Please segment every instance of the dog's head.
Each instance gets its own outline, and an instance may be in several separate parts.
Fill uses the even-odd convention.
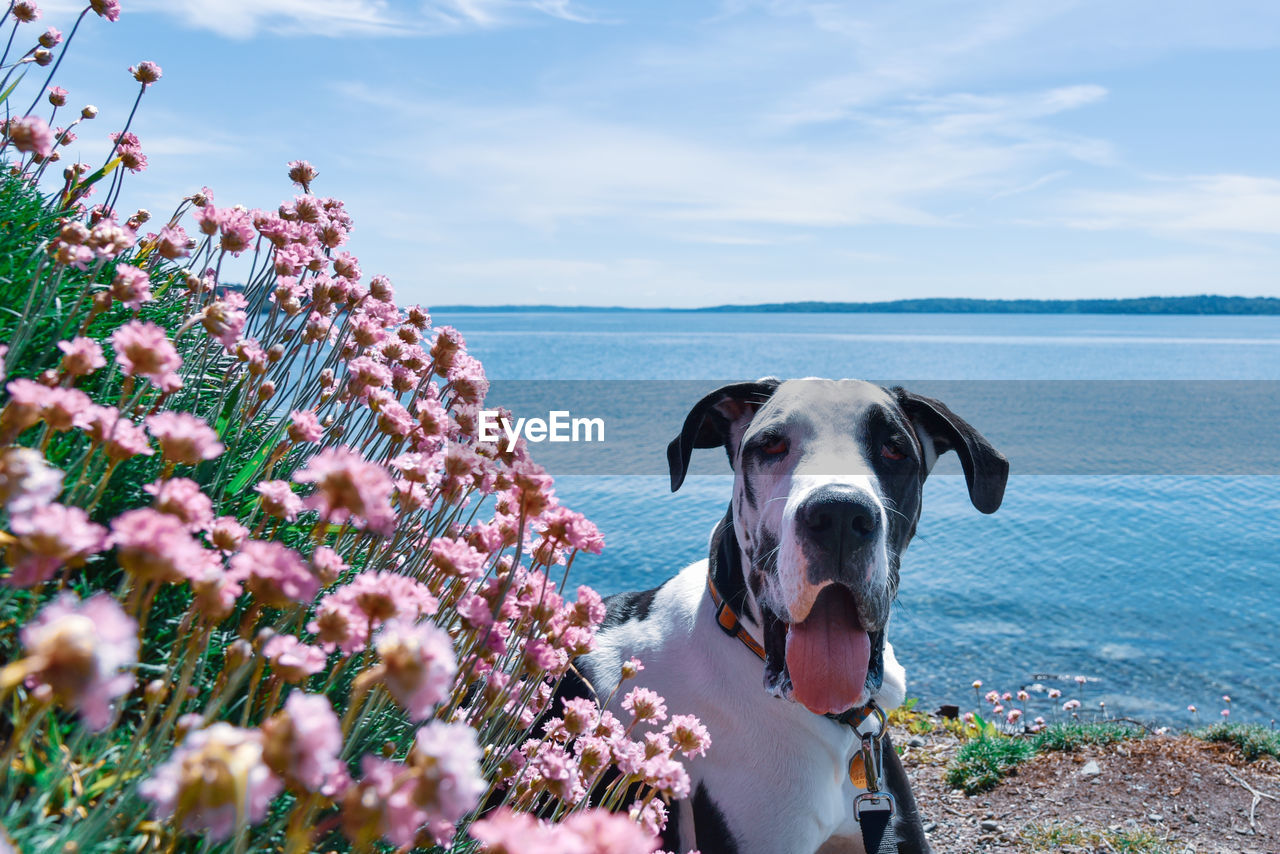
[[[795,700],[815,713],[837,713],[866,704],[879,688],[883,677],[884,632],[898,585],[900,557],[917,529],[923,482],[940,454],[953,450],[959,455],[972,504],[984,513],[993,513],[1001,504],[1008,473],[1007,460],[973,427],[940,402],[897,387],[888,390],[862,381],[805,379],[782,382],[771,378],[721,387],[697,402],[668,451],[673,492],[683,482],[693,448],[725,447],[736,475],[731,510],[743,568],[747,617],[759,628],[766,652],[765,688],[775,695]]]

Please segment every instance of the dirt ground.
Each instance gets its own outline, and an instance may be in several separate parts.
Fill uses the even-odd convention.
[[[1041,754],[1022,766],[993,791],[968,797],[945,783],[945,767],[959,745],[951,735],[900,736],[895,738],[907,747],[904,758],[936,854],[972,854],[989,851],[1142,854],[1218,854],[1223,853],[1280,854],[1280,801],[1266,797],[1280,798],[1280,762],[1267,757],[1250,763],[1231,748],[1181,736],[1156,736],[1068,753]]]

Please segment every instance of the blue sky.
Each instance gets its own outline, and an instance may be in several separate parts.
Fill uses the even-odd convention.
[[[926,296],[1097,297],[1201,293],[1280,295],[1280,117],[1274,83],[1280,78],[1280,3],[1231,0],[1045,0],[1006,2],[825,2],[753,0],[126,0],[118,24],[87,19],[59,76],[75,104],[96,103],[104,112],[76,146],[96,163],[102,135],[122,123],[135,90],[125,67],[150,58],[165,68],[135,124],[151,167],[133,180],[124,199],[160,213],[204,183],[223,205],[273,206],[290,193],[284,163],[305,157],[322,172],[315,190],[345,199],[357,223],[353,245],[367,273],[388,273],[405,301],[677,306],[811,299],[876,300]],[[46,0],[44,21],[65,28],[78,6]]]

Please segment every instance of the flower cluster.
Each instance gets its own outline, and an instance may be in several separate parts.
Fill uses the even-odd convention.
[[[705,754],[711,739],[698,719],[668,712],[664,699],[642,687],[629,689],[614,713],[581,699],[550,707],[555,688],[575,657],[590,651],[606,609],[588,586],[564,595],[570,565],[605,545],[595,525],[560,503],[551,478],[520,443],[481,444],[476,427],[490,384],[462,335],[417,306],[400,307],[387,277],[366,274],[347,247],[355,223],[342,201],[312,194],[320,173],[306,161],[290,162],[287,175],[301,192],[270,211],[218,204],[204,187],[146,231],[153,214],[119,207],[129,176],[148,165],[130,117],[106,141],[110,151],[101,169],[77,162],[56,177],[45,174],[77,127],[99,115],[89,106],[64,128],[52,124],[71,96],[46,79],[27,115],[16,114],[0,129],[6,191],[47,194],[50,215],[29,227],[39,245],[10,262],[21,316],[0,319],[0,503],[0,635],[19,656],[0,671],[3,729],[13,735],[0,750],[0,780],[32,827],[81,827],[80,847],[115,847],[122,829],[141,847],[178,847],[181,833],[291,850],[449,844],[468,835],[494,851],[652,852],[670,806],[690,793],[685,760]],[[113,744],[96,757],[65,732],[71,715]],[[42,65],[71,42],[50,27],[23,60]],[[131,66],[138,100],[163,78],[158,64]],[[42,794],[39,767],[67,769],[55,799]],[[84,14],[115,22],[121,10],[116,0],[91,0]],[[16,33],[40,15],[35,2],[10,4]],[[149,813],[121,808],[136,789]],[[496,797],[508,806],[481,818]]]

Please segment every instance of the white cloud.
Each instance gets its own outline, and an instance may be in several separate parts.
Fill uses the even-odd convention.
[[[177,18],[188,26],[208,30],[230,38],[250,38],[264,31],[280,34],[340,37],[361,36],[407,36],[440,35],[474,29],[485,29],[520,24],[539,17],[548,17],[578,22],[591,20],[586,14],[575,10],[571,0],[402,0],[219,0],[215,4],[204,0],[134,0],[129,10],[163,13]]]
[[[1079,192],[1067,198],[1063,206],[1067,213],[1064,223],[1072,227],[1086,229],[1137,229],[1158,232],[1196,233],[1230,232],[1259,235],[1280,236],[1280,180],[1247,175],[1208,175],[1175,180],[1156,181],[1155,186],[1136,190]]]

